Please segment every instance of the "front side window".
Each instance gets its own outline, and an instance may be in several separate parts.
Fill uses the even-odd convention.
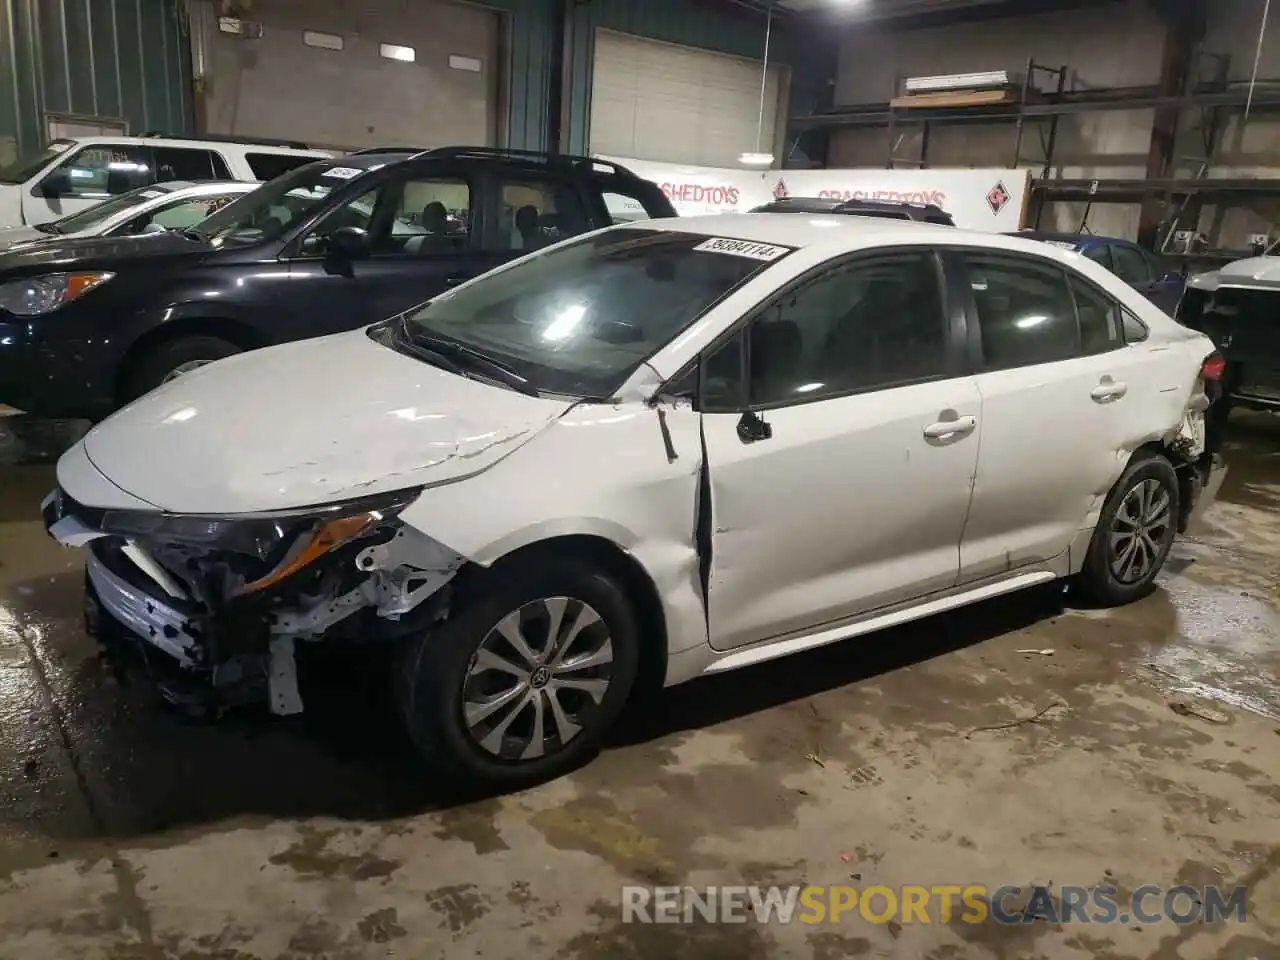
[[[927,253],[911,253],[853,262],[834,267],[770,304],[748,327],[749,401],[753,406],[801,402],[908,383],[947,375],[946,327],[935,259]]]
[[[369,254],[376,256],[422,256],[460,252],[468,246],[471,215],[471,191],[467,181],[455,178],[429,178],[413,177],[406,180],[393,180],[340,206],[324,217],[302,243],[302,256],[323,256],[329,252],[329,238],[335,230],[344,227],[356,227],[369,233]]]
[[[404,321],[405,353],[415,346],[430,349],[433,342],[483,355],[516,371],[530,386],[542,392],[605,400],[648,358],[735,288],[789,253],[787,248],[742,243],[750,255],[729,250],[736,243],[681,232],[619,227],[534,255],[433,300]]]
[[[154,182],[150,158],[145,150],[134,146],[102,144],[85,147],[76,151],[54,169],[42,182],[42,186],[56,185],[56,195],[81,199],[104,199],[120,195]]]
[[[1138,249],[1123,245],[1114,245],[1112,249],[1114,260],[1114,270],[1118,277],[1130,284],[1138,284],[1150,282],[1153,278],[1150,264],[1145,255]]]
[[[198,232],[216,244],[245,244],[274,240],[317,213],[328,204],[329,195],[366,173],[361,170],[344,167],[338,164],[316,163],[300,168],[246,194],[215,213],[199,225]]]
[[[51,224],[55,233],[64,234],[75,233],[91,229],[108,219],[156,199],[164,195],[164,190],[153,187],[143,187],[94,205],[84,210],[59,219]]]
[[[528,178],[521,180],[511,179],[501,183],[498,238],[495,247],[502,250],[525,251],[535,250],[587,230],[587,218],[578,199],[566,185],[558,181]]]
[[[192,228],[242,194],[238,193],[227,193],[199,196],[175,202],[159,209],[149,219],[148,226],[157,226],[167,230],[182,231]]]
[[[51,141],[47,147],[35,154],[18,158],[12,163],[0,166],[0,183],[18,184],[23,183],[35,175],[56,158],[76,146],[76,141],[60,139]]]
[[[1059,267],[1046,263],[971,253],[965,255],[974,305],[979,325],[986,370],[1000,370],[1067,359],[1078,355],[1077,326],[1074,303],[1065,274]]]

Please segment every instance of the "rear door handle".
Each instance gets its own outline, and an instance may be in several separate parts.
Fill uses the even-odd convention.
[[[1106,403],[1123,397],[1127,392],[1127,384],[1120,382],[1105,382],[1100,384],[1091,391],[1091,398],[1100,403]]]
[[[943,439],[951,437],[964,435],[970,433],[976,428],[977,422],[976,416],[965,416],[952,420],[939,421],[925,427],[922,432],[926,438],[935,439]]]

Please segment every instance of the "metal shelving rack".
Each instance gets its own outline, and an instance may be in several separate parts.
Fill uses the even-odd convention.
[[[1229,60],[1224,54],[1200,53],[1183,92],[1171,95],[1151,86],[1074,91],[1067,89],[1068,66],[1049,67],[1030,59],[1015,91],[1007,102],[977,106],[917,107],[887,102],[838,107],[792,121],[798,129],[887,128],[886,166],[928,167],[929,130],[938,124],[1013,123],[1018,128],[1010,167],[1039,167],[1039,175],[1033,179],[1028,215],[1034,226],[1046,201],[1075,201],[1087,204],[1080,228],[1086,229],[1089,210],[1098,203],[1138,203],[1159,196],[1166,210],[1160,247],[1168,252],[1171,239],[1184,223],[1197,220],[1202,204],[1246,206],[1262,197],[1280,198],[1280,179],[1217,178],[1211,175],[1227,118],[1250,108],[1250,117],[1280,110],[1280,82],[1258,83],[1253,90],[1229,83]],[[1076,180],[1053,177],[1060,118],[1084,113],[1159,109],[1200,110],[1203,156],[1178,159],[1197,168],[1194,176],[1170,179],[1116,179]],[[916,158],[899,155],[900,134],[909,127],[921,127],[921,150]],[[1028,131],[1035,127],[1042,151],[1029,155],[1025,149]],[[1213,64],[1207,80],[1200,65]],[[1199,253],[1190,256],[1211,258],[1213,254]]]

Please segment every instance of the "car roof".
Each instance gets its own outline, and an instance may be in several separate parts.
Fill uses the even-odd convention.
[[[1211,290],[1221,286],[1240,288],[1274,290],[1280,287],[1280,257],[1262,256],[1242,259],[1227,264],[1220,269],[1195,275],[1189,279],[1189,287]]]
[[[918,221],[830,214],[779,216],[775,213],[745,213],[659,219],[617,225],[611,229],[654,229],[800,248],[813,248],[828,256],[878,247],[915,244],[968,246],[1030,254],[1076,266],[1079,254],[1018,235],[1010,235]]]
[[[314,156],[318,159],[326,159],[334,156],[334,151],[317,148],[300,148],[269,143],[240,141],[222,138],[211,140],[203,140],[198,138],[138,137],[103,135],[62,137],[53,138],[52,142],[67,142],[130,146],[163,146],[170,145],[208,150],[215,148],[240,148],[247,152],[282,154],[298,156]]]

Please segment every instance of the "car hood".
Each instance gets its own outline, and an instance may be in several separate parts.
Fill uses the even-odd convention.
[[[0,275],[23,276],[63,270],[96,268],[111,269],[142,258],[203,256],[214,249],[206,242],[193,240],[176,233],[166,232],[123,237],[45,237],[40,243],[13,247],[0,252]]]
[[[44,232],[28,226],[23,226],[0,229],[0,251],[8,249],[17,244],[54,239],[55,235]]]
[[[310,506],[418,486],[456,481],[485,470],[520,447],[572,406],[571,401],[538,398],[459,376],[382,346],[361,330],[249,352],[209,365],[152,391],[93,428],[82,441],[87,457],[112,485],[163,510],[177,513],[230,514]],[[79,491],[68,491],[74,498],[93,506]]]

